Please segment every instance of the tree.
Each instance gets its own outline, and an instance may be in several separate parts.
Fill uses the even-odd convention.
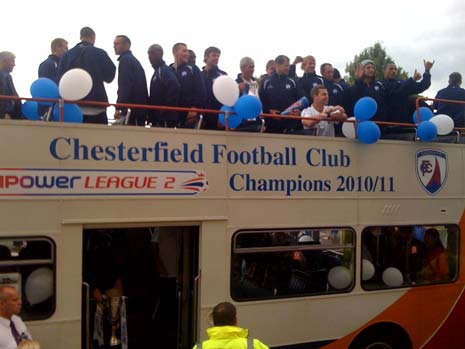
[[[354,72],[356,65],[366,59],[370,59],[374,61],[375,65],[376,73],[376,80],[383,80],[383,68],[386,64],[390,63],[394,63],[394,61],[386,52],[385,48],[378,42],[377,42],[372,46],[364,49],[359,55],[355,55],[353,62],[346,63],[345,72],[349,74],[349,78],[348,83],[353,84],[355,80]],[[401,67],[397,65],[399,79],[404,79],[408,78],[407,73]]]

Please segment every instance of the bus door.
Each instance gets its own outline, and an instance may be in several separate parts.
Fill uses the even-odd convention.
[[[127,348],[138,348],[142,347],[189,348],[193,345],[196,324],[197,308],[198,252],[198,227],[185,226],[167,227],[110,228],[100,229],[84,229],[83,244],[83,325],[82,338],[83,348]]]

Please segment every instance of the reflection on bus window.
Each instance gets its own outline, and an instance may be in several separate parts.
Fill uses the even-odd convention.
[[[237,301],[322,294],[350,291],[353,284],[354,276],[354,232],[349,229],[332,228],[332,229],[281,230],[271,231],[239,231],[233,237],[233,246],[231,270],[231,297]]]
[[[428,284],[438,282],[450,282],[454,280],[457,274],[459,228],[455,225],[440,226],[398,226],[368,227],[362,233],[362,285],[364,289],[370,290]]]
[[[44,238],[24,238],[17,237],[13,238],[4,238],[0,239],[0,285],[11,286],[16,288],[21,295],[22,301],[22,306],[21,315],[24,320],[36,320],[48,318],[53,314],[55,307],[55,292],[54,288],[55,282],[55,245],[50,239]]]

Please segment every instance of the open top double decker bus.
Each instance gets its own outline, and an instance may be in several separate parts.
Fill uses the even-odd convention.
[[[464,227],[465,191],[465,150],[464,145],[380,140],[376,145],[365,145],[349,139],[250,133],[49,123],[3,120],[0,126],[0,137],[3,147],[0,158],[0,283],[17,287],[24,298],[22,316],[34,338],[46,348],[92,348],[101,339],[115,336],[132,348],[150,345],[186,349],[205,338],[212,306],[227,300],[237,305],[239,325],[250,329],[250,335],[274,348],[465,348],[464,242],[460,235]],[[114,326],[111,333],[97,331],[96,310],[101,299],[116,296],[125,298],[126,310],[124,325],[112,313],[99,319]],[[127,329],[127,337],[118,334],[123,326]]]

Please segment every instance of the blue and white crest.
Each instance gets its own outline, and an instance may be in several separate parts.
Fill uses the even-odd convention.
[[[423,189],[430,195],[435,195],[443,188],[446,181],[448,172],[447,153],[439,150],[431,149],[427,149],[416,152],[416,174]]]

